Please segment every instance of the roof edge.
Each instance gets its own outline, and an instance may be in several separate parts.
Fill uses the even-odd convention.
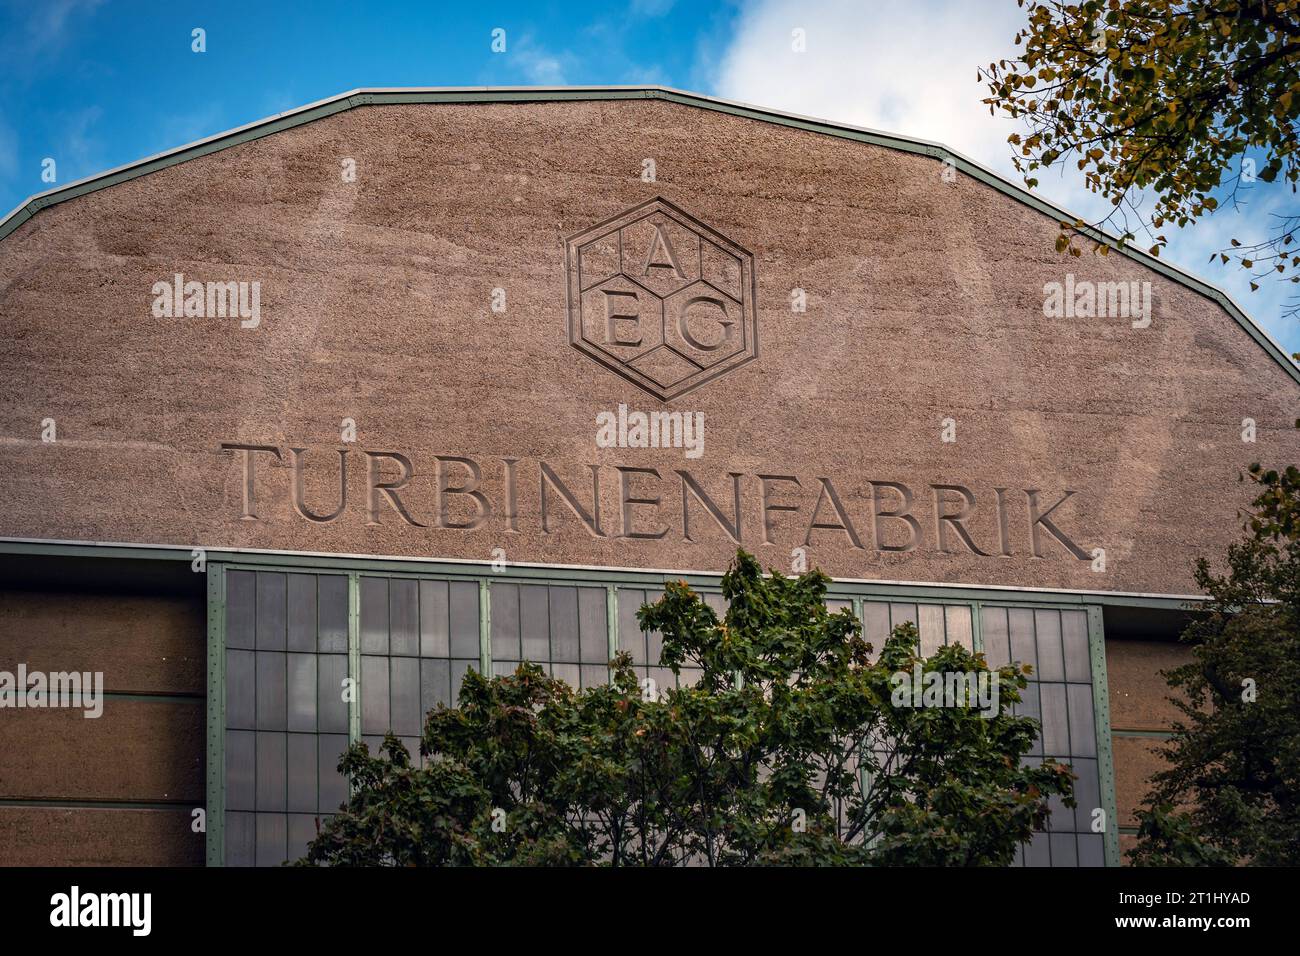
[[[974,160],[939,143],[655,85],[574,86],[359,88],[261,119],[32,196],[0,220],[0,242],[44,208],[208,154],[313,121],[358,106],[428,103],[585,101],[629,99],[657,99],[857,141],[951,162],[957,169],[1041,213],[1063,221],[1077,222],[1079,218],[1064,208],[1016,184]],[[1080,231],[1093,240],[1218,303],[1300,386],[1300,365],[1223,290],[1100,229],[1086,227]]]

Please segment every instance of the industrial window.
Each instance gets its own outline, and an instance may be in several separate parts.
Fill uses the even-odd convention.
[[[399,737],[417,764],[420,760],[419,747],[425,715],[439,704],[454,705],[467,670],[480,668],[479,584],[474,581],[451,581],[365,575],[360,577],[360,734],[375,754],[387,731]]]
[[[608,683],[609,642],[607,620],[607,588],[495,582],[490,587],[491,655],[495,675],[511,674],[523,660],[539,664],[549,674],[575,687],[586,688]]]
[[[1092,831],[1094,812],[1102,807],[1087,621],[1085,610],[1063,609],[984,607],[981,614],[983,643],[990,667],[1015,660],[1032,665],[1034,670],[1018,712],[1041,720],[1042,732],[1026,762],[1038,763],[1046,756],[1071,765],[1078,778],[1075,783],[1077,806],[1073,811],[1054,798],[1047,832],[1039,833],[1020,850],[1017,863],[1024,866],[1104,866],[1103,834]]]
[[[276,865],[287,858],[300,856],[316,833],[316,817],[326,817],[346,799],[346,783],[335,767],[348,742],[348,709],[342,695],[342,682],[347,673],[348,627],[348,584],[346,576],[228,570],[227,575],[225,780],[226,784],[225,858],[228,865]]]
[[[221,857],[227,865],[276,865],[302,856],[318,828],[347,798],[347,787],[336,766],[350,739],[365,740],[374,749],[390,729],[417,759],[424,716],[438,704],[454,705],[467,670],[488,664],[494,674],[510,673],[525,659],[579,688],[608,682],[608,663],[616,648],[630,652],[638,677],[654,679],[660,689],[695,682],[699,669],[683,668],[679,679],[660,664],[662,635],[640,630],[635,612],[661,595],[659,587],[541,580],[512,580],[392,573],[225,569],[225,628],[223,753],[224,821]],[[1049,827],[1018,851],[1016,863],[1031,866],[1091,866],[1104,864],[1104,836],[1093,831],[1094,811],[1102,805],[1087,613],[1084,609],[942,603],[837,593],[826,601],[830,610],[853,609],[877,655],[891,629],[905,621],[916,624],[923,655],[953,642],[985,653],[992,667],[1014,659],[1034,665],[1034,674],[1019,711],[1042,721],[1042,733],[1027,761],[1051,757],[1074,766],[1078,809],[1053,803]],[[721,617],[727,606],[717,591],[699,591]]]
[[[618,587],[617,592],[618,649],[629,653],[635,670],[641,679],[653,679],[657,688],[664,689],[693,685],[703,673],[699,668],[682,666],[679,678],[670,668],[660,666],[663,637],[658,631],[642,631],[637,620],[637,613],[644,604],[657,602],[662,596],[663,591],[632,587]],[[725,603],[720,593],[702,592],[700,596],[709,604],[720,618],[725,614]]]

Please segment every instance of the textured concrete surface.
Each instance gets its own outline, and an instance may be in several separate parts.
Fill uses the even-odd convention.
[[[0,807],[0,866],[194,866],[203,864],[204,834],[192,832],[190,810],[162,810],[107,808]]]
[[[1106,641],[1106,660],[1110,702],[1111,727],[1119,730],[1168,731],[1181,714],[1169,700],[1171,689],[1160,674],[1192,660],[1191,649],[1179,643],[1117,639]]]
[[[0,591],[0,669],[13,670],[17,662],[25,662],[29,671],[103,673],[103,689],[109,693],[202,694],[206,692],[206,630],[202,603],[181,597],[136,595],[129,597],[78,593]]]
[[[1166,743],[1161,739],[1115,736],[1113,740],[1113,750],[1118,826],[1123,827],[1136,827],[1138,822],[1134,812],[1141,807],[1150,787],[1151,778],[1157,773],[1167,768],[1167,764],[1158,752]]]
[[[41,800],[92,800],[134,802],[186,801],[186,806],[202,806],[204,799],[204,701],[153,701],[125,698],[108,698],[101,717],[87,720],[80,709],[9,710],[0,724],[0,799]]]
[[[665,102],[362,107],[43,210],[0,245],[0,535],[411,555],[543,562],[711,570],[724,567],[735,545],[694,501],[689,542],[681,532],[682,491],[672,469],[686,468],[729,514],[730,471],[742,474],[742,541],[773,565],[809,539],[809,560],[839,577],[1188,593],[1195,556],[1222,553],[1249,493],[1236,476],[1250,461],[1294,462],[1297,385],[1216,304],[1120,256],[1065,261],[1052,250],[1056,223],[975,180],[943,183],[935,160]],[[649,412],[666,406],[568,345],[563,239],[660,195],[754,254],[759,358],[666,405],[706,415],[705,454],[687,461],[680,450],[595,447],[595,415],[624,403]],[[1128,319],[1045,318],[1043,287],[1073,271],[1079,279],[1152,282],[1156,309],[1151,328],[1134,329]],[[179,272],[196,281],[261,281],[261,327],[242,331],[234,318],[153,318],[151,286]],[[434,455],[474,457],[495,513],[474,531],[439,528]],[[915,493],[921,546],[903,554],[875,549],[871,482],[905,482]],[[406,454],[416,474],[400,494],[418,528],[380,500],[377,524],[367,524],[365,450]],[[963,484],[978,500],[967,528],[988,557],[938,545],[931,484]],[[550,533],[539,527],[540,459],[591,508],[590,465],[601,465],[601,537],[552,497]],[[1045,535],[1040,558],[1030,548],[1027,488],[1048,507],[1067,489],[1076,492],[1051,517],[1081,549],[1106,548],[1103,574]],[[319,513],[337,506],[337,448],[349,447],[348,504],[336,521],[313,524],[292,509],[289,448],[305,448],[306,503]],[[283,463],[258,454],[257,521],[241,520],[243,475],[223,441],[277,445]],[[824,477],[831,479],[864,547],[841,530],[809,529]],[[759,474],[798,476],[772,494],[800,511],[772,513],[772,544],[763,544]],[[618,466],[659,468],[630,476],[628,496],[662,500],[632,507],[633,528],[622,528]],[[517,459],[518,517],[506,518],[502,457]],[[1006,489],[1009,556],[998,546],[997,488]],[[451,495],[448,522],[471,518],[470,498]],[[339,446],[340,420],[356,420],[358,443]],[[807,314],[791,313],[790,291],[807,290]],[[899,544],[902,522],[883,520],[882,539]],[[1258,444],[1239,439],[1245,417],[1259,423]],[[641,181],[642,159],[656,159],[658,183]],[[44,418],[56,419],[58,442],[40,442]],[[955,419],[957,442],[940,442],[943,419]],[[506,290],[506,312],[491,312],[493,288]],[[342,159],[356,159],[356,182],[340,177]],[[661,540],[620,536],[665,529]],[[817,522],[837,520],[823,500]],[[454,488],[464,469],[447,467]]]

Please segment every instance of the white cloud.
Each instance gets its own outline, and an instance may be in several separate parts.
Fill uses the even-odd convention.
[[[555,54],[539,46],[529,34],[507,47],[508,65],[522,75],[528,84],[541,85],[566,85],[566,61],[570,58],[569,54]]]
[[[976,81],[977,66],[1008,52],[1024,12],[1011,0],[975,7],[970,2],[890,0],[870,4],[848,1],[767,0],[751,6],[738,18],[735,39],[717,67],[716,87],[720,96],[942,142],[999,171],[1009,170],[1008,122],[992,119],[981,102],[985,87]],[[805,31],[806,52],[792,51],[792,33],[796,28]]]
[[[19,27],[0,47],[5,59],[29,63],[48,53],[56,53],[63,47],[72,27],[91,15],[104,0],[47,0],[43,2],[25,5],[18,15]]]

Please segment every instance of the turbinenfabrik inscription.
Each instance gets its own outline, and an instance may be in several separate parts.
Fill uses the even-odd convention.
[[[403,452],[339,448],[304,449],[265,444],[223,443],[220,447],[235,458],[244,521],[304,521],[322,524],[363,516],[366,526],[401,524],[437,532],[475,532],[550,535],[567,526],[602,539],[699,541],[702,536],[721,535],[736,545],[808,546],[831,542],[858,551],[905,553],[924,551],[995,558],[1015,555],[1084,560],[1095,558],[1072,537],[1067,513],[1075,507],[1073,491],[1003,486],[985,488],[956,483],[925,483],[801,473],[789,468],[759,473],[549,461],[541,459],[433,454],[414,460]],[[309,473],[317,500],[308,500]]]
[[[664,199],[658,197],[566,239],[569,342],[580,351],[661,400],[679,397],[757,357],[756,285],[753,257],[748,251]]]

